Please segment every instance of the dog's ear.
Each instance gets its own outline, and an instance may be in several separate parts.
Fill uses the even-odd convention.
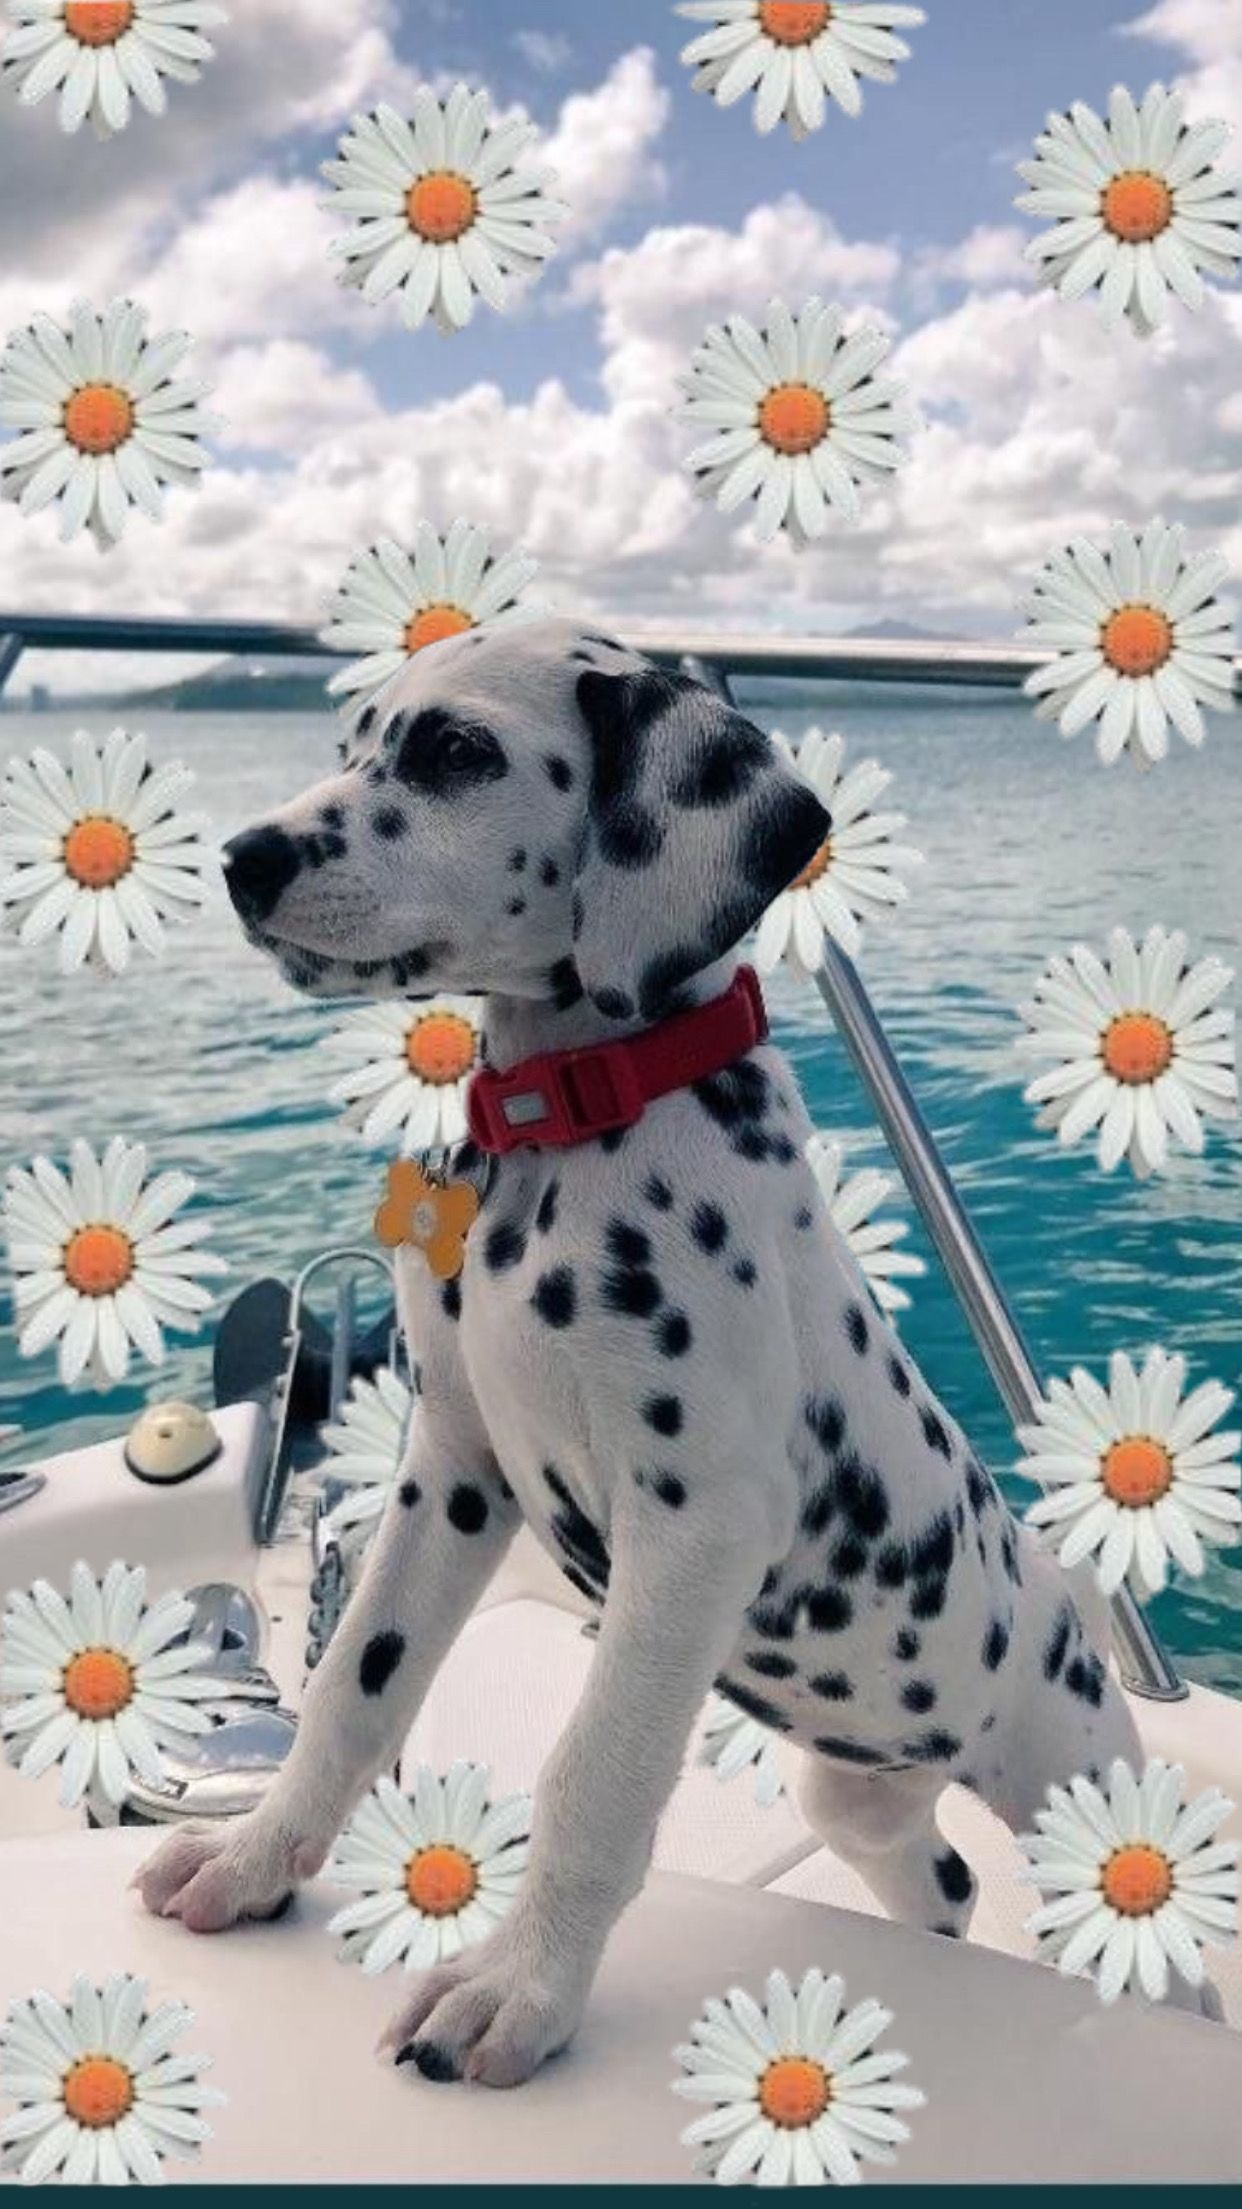
[[[592,774],[584,844],[575,889],[575,960],[584,988],[599,1009],[612,1018],[656,1018],[673,990],[734,947],[820,850],[831,828],[830,816],[765,734],[702,684],[649,667],[635,673],[584,672],[576,692],[590,737]]]

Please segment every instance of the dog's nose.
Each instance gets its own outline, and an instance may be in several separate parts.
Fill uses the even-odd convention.
[[[233,905],[243,921],[256,926],[270,917],[284,891],[300,872],[300,860],[296,844],[285,832],[271,825],[242,832],[225,846],[226,884]]]

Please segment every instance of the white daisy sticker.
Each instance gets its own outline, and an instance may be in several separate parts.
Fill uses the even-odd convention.
[[[746,1771],[753,1771],[754,1800],[763,1808],[771,1808],[785,1792],[775,1739],[772,1733],[722,1697],[714,1696],[709,1700],[698,1760],[713,1769],[721,1783],[727,1783]]]
[[[847,2184],[859,2181],[861,2160],[892,2166],[896,2149],[911,2136],[902,2114],[924,2106],[923,2092],[897,2080],[909,2058],[876,2045],[893,2021],[892,2014],[872,1999],[846,2011],[844,1980],[812,1968],[795,1989],[779,1969],[768,1976],[763,2007],[743,1988],[732,1988],[724,2000],[710,1998],[691,2029],[690,2043],[673,2051],[685,2075],[673,2081],[673,2092],[711,2107],[681,2135],[685,2144],[702,2150],[697,2163],[723,2185],[753,2177],[760,2186]]]
[[[537,130],[523,120],[494,121],[487,95],[457,84],[443,103],[424,85],[415,95],[413,116],[407,121],[388,105],[355,117],[335,159],[322,170],[335,189],[330,208],[355,220],[330,249],[342,265],[342,279],[373,305],[395,295],[407,327],[417,330],[431,316],[446,336],[468,325],[479,299],[498,312],[509,306],[513,278],[536,276],[557,247],[552,231],[568,211],[547,193],[552,174],[526,159]]]
[[[1065,1382],[1054,1378],[1035,1423],[1017,1430],[1027,1456],[1016,1469],[1050,1491],[1026,1512],[1026,1523],[1040,1530],[1067,1570],[1093,1556],[1102,1590],[1111,1597],[1129,1577],[1143,1593],[1156,1594],[1166,1586],[1170,1557],[1194,1578],[1206,1569],[1202,1544],[1229,1544],[1242,1524],[1240,1434],[1217,1430],[1235,1402],[1233,1392],[1210,1380],[1185,1396],[1186,1360],[1152,1348],[1139,1371],[1123,1352],[1113,1354],[1107,1390],[1081,1367]]]
[[[1026,249],[1044,282],[1070,301],[1098,288],[1103,312],[1117,322],[1126,317],[1137,336],[1148,337],[1167,320],[1170,293],[1192,310],[1204,304],[1206,275],[1231,280],[1242,257],[1242,203],[1233,177],[1218,166],[1231,134],[1225,122],[1186,123],[1182,95],[1155,84],[1138,107],[1126,87],[1114,88],[1106,120],[1081,101],[1065,115],[1051,114],[1032,161],[1018,166],[1029,189],[1015,204],[1054,225]]]
[[[528,1796],[515,1796],[490,1805],[487,1769],[462,1761],[442,1779],[421,1765],[409,1796],[382,1776],[337,1842],[325,1874],[334,1884],[357,1890],[360,1897],[331,1919],[328,1931],[343,1937],[342,1955],[376,1975],[402,1959],[407,1970],[422,1969],[455,1956],[486,1937],[510,1910],[526,1870],[532,1806]]]
[[[796,315],[780,300],[773,299],[762,330],[736,314],[726,324],[709,329],[685,380],[685,419],[710,435],[686,460],[700,491],[728,514],[756,501],[755,530],[761,541],[773,540],[783,529],[798,548],[826,534],[835,513],[848,523],[859,520],[862,488],[888,482],[905,459],[904,442],[918,424],[903,384],[877,372],[891,351],[891,339],[878,328],[866,324],[847,335],[841,309],[812,298]]]
[[[184,1641],[194,1607],[179,1594],[167,1594],[148,1607],[145,1570],[114,1562],[99,1582],[83,1563],[74,1564],[67,1600],[41,1579],[28,1591],[10,1591],[0,1622],[0,1727],[10,1758],[24,1777],[38,1778],[57,1764],[61,1765],[60,1800],[71,1808],[94,1796],[117,1808],[127,1799],[133,1775],[156,1786],[164,1775],[162,1747],[183,1748],[188,1738],[211,1730],[201,1702],[221,1696],[221,1682],[200,1671],[208,1651]]]
[[[134,943],[153,958],[163,954],[165,923],[188,919],[206,899],[219,856],[204,840],[206,816],[179,812],[179,802],[195,779],[180,763],[153,769],[144,736],[116,729],[101,744],[84,731],[75,731],[67,764],[41,746],[27,758],[11,758],[0,786],[0,901],[28,949],[58,939],[60,971],[69,974],[88,962],[101,972],[119,974],[128,968]]]
[[[864,923],[890,915],[910,894],[905,876],[924,863],[921,853],[893,841],[906,827],[905,815],[873,809],[892,783],[892,775],[873,760],[862,761],[846,772],[844,738],[812,728],[796,749],[779,730],[772,738],[830,813],[832,826],[827,840],[793,884],[776,898],[761,923],[755,943],[755,965],[762,974],[772,973],[783,959],[800,980],[813,980],[821,967],[824,939],[832,939],[853,958],[860,953]]]
[[[896,1247],[909,1233],[907,1222],[881,1219],[875,1215],[898,1186],[896,1179],[870,1168],[843,1179],[845,1153],[839,1143],[818,1132],[807,1143],[807,1155],[834,1223],[852,1252],[880,1309],[891,1317],[910,1306],[910,1296],[898,1285],[899,1277],[919,1277],[927,1271],[923,1260]]]
[[[11,26],[0,44],[0,72],[14,79],[21,102],[32,106],[55,92],[61,128],[72,135],[88,119],[101,139],[126,128],[135,102],[155,117],[167,112],[166,80],[194,83],[215,50],[204,32],[227,21],[226,11],[212,0],[6,0]]]
[[[26,2184],[111,2185],[164,2183],[163,2162],[170,2156],[193,2162],[212,2131],[201,2112],[224,2103],[225,2096],[201,2083],[209,2058],[171,2052],[192,2019],[192,2012],[176,2001],[150,2007],[146,1982],[120,1973],[99,1986],[80,1976],[63,2004],[41,1989],[11,2004],[0,2026],[0,2094],[17,2103],[16,2113],[0,2121],[0,2167],[14,2169]]]
[[[682,0],[677,13],[713,26],[683,49],[682,61],[696,70],[694,85],[727,108],[756,91],[754,118],[758,131],[768,134],[784,121],[797,141],[823,125],[829,99],[851,117],[862,113],[862,79],[891,84],[911,48],[895,33],[926,21],[923,9],[891,0]]]
[[[400,1376],[389,1367],[379,1367],[373,1380],[356,1374],[338,1420],[322,1426],[320,1435],[329,1453],[322,1469],[325,1480],[347,1484],[350,1493],[327,1515],[329,1532],[352,1549],[362,1549],[371,1538],[387,1503],[401,1462],[414,1396]]]
[[[1170,722],[1190,745],[1201,745],[1206,734],[1201,706],[1228,712],[1234,704],[1235,611],[1216,596],[1229,571],[1227,560],[1216,554],[1187,555],[1185,530],[1156,518],[1141,534],[1115,524],[1107,546],[1080,539],[1049,559],[1024,607],[1031,623],[1023,642],[1048,648],[1055,656],[1027,680],[1027,695],[1038,700],[1038,717],[1057,719],[1063,736],[1072,737],[1097,721],[1099,758],[1110,766],[1128,749],[1141,768],[1166,757]]]
[[[409,554],[387,537],[354,559],[339,587],[330,622],[320,639],[331,650],[364,655],[331,679],[328,692],[343,700],[345,711],[355,719],[402,670],[413,655],[431,645],[482,626],[492,628],[539,611],[524,598],[539,565],[518,547],[495,554],[488,531],[458,518],[443,539],[428,522],[419,523]]]
[[[115,1137],[99,1157],[84,1139],[74,1140],[68,1175],[46,1158],[36,1157],[30,1169],[10,1168],[3,1204],[22,1356],[34,1358],[59,1341],[59,1371],[65,1387],[87,1374],[99,1388],[126,1378],[133,1349],[154,1365],[166,1355],[162,1327],[193,1333],[215,1300],[200,1278],[227,1272],[224,1259],[197,1247],[210,1228],[205,1219],[176,1217],[195,1192],[195,1180],[183,1172],[165,1172],[148,1181],[146,1147]]]
[[[1163,2001],[1169,1989],[1169,1965],[1194,1989],[1204,1984],[1203,1945],[1227,1946],[1238,1937],[1238,1841],[1214,1839],[1237,1806],[1214,1788],[1188,1801],[1183,1769],[1152,1758],[1138,1779],[1122,1759],[1111,1765],[1106,1793],[1082,1776],[1048,1790],[1048,1807],[1035,1814],[1036,1833],[1021,1838],[1030,1861],[1024,1876],[1051,1898],[1029,1919],[1027,1929],[1039,1937],[1041,1955],[1068,1977],[1091,1971],[1103,2002],[1112,2003],[1126,1989],[1139,1989],[1153,2001]]]
[[[470,1081],[481,1063],[481,1001],[451,996],[416,1002],[377,1002],[352,1015],[325,1039],[325,1049],[348,1067],[330,1092],[332,1101],[344,1106],[344,1121],[370,1144],[389,1143],[399,1134],[401,1155],[410,1158],[461,1143],[467,1134],[466,1097]]]
[[[64,325],[41,313],[9,336],[0,359],[0,427],[20,433],[0,450],[0,497],[17,502],[23,514],[32,515],[59,502],[61,538],[67,543],[87,528],[102,551],[119,542],[134,506],[156,521],[162,518],[164,490],[169,486],[196,487],[207,460],[202,439],[219,425],[200,406],[211,386],[178,374],[192,341],[185,333],[148,337],[146,313],[128,300],[117,300],[101,314],[80,303]]]
[[[1213,956],[1189,965],[1185,935],[1154,926],[1140,946],[1120,927],[1109,938],[1107,963],[1081,943],[1066,958],[1054,957],[1021,1013],[1030,1031],[1017,1046],[1024,1053],[1056,1062],[1026,1089],[1026,1100],[1040,1107],[1037,1126],[1056,1131],[1067,1147],[1098,1131],[1097,1154],[1102,1171],[1112,1172],[1125,1157],[1140,1180],[1167,1169],[1172,1138],[1196,1155],[1205,1149],[1204,1119],[1233,1120],[1238,1112],[1233,1013],[1218,1002],[1233,980],[1232,970]]]

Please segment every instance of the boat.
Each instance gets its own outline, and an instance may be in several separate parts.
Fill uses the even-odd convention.
[[[671,2059],[708,1992],[820,1966],[891,2006],[926,2100],[894,2175],[913,2184],[1226,2182],[1242,2176],[1242,1952],[1211,1951],[1221,2022],[1128,1998],[1105,2009],[1088,1979],[1068,1979],[1036,1959],[1019,1847],[971,1794],[948,1789],[942,1827],[981,1878],[970,1940],[957,1944],[886,1921],[860,1880],[801,1824],[790,1791],[765,1805],[691,1755],[660,1829],[652,1875],[611,1941],[585,2022],[570,2048],[515,2093],[436,2085],[373,2054],[399,1978],[343,1966],[323,1928],[341,1896],[314,1880],[283,1919],[202,1941],[142,1912],[128,1884],[164,1829],[188,1817],[232,1819],[254,1803],[289,1749],[307,1679],[337,1625],[356,1570],[321,1434],[356,1380],[385,1372],[415,1389],[394,1325],[386,1260],[376,1249],[310,1250],[297,1278],[253,1281],[226,1311],[215,1336],[209,1438],[172,1478],[127,1434],[0,1474],[0,1583],[66,1585],[75,1558],[142,1560],[151,1595],[187,1590],[221,1685],[209,1732],[155,1784],[137,1781],[115,1816],[62,1809],[53,1772],[31,1782],[0,1762],[0,2008],[29,1989],[125,1969],[188,2002],[226,2101],[195,2177],[222,2183],[692,2183]],[[521,1535],[454,1647],[404,1747],[402,1777],[465,1757],[487,1766],[495,1796],[532,1790],[593,1660],[594,1612],[527,1534]],[[1030,1419],[1043,1385],[1004,1294],[855,966],[829,944],[818,986],[1012,1419]],[[1214,1786],[1242,1802],[1242,1704],[1183,1682],[1138,1605],[1125,1593],[1113,1603],[1113,1658],[1148,1753],[1184,1766],[1191,1791]],[[1014,685],[1028,669],[1023,655],[964,647],[824,646],[820,641],[683,636],[633,639],[721,688],[737,670]],[[105,631],[123,649],[310,649],[292,633],[126,623]],[[0,615],[0,639],[100,643],[84,623],[38,626]],[[1166,2082],[1191,2082],[1186,2123]]]

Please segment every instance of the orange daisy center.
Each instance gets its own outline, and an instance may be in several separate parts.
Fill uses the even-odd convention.
[[[133,402],[126,392],[109,382],[85,384],[73,392],[64,407],[63,424],[66,437],[80,451],[92,456],[111,454],[127,441],[133,433],[136,416]]]
[[[776,451],[789,455],[807,454],[821,443],[831,427],[832,418],[830,405],[819,391],[803,383],[793,383],[773,388],[764,398],[759,409],[759,428],[764,439]]]
[[[79,1294],[90,1297],[101,1297],[113,1294],[128,1282],[134,1270],[135,1254],[130,1238],[115,1226],[94,1224],[77,1229],[65,1246],[62,1262],[66,1280]]]
[[[1126,1846],[1116,1851],[1104,1868],[1101,1885],[1105,1898],[1119,1914],[1129,1917],[1151,1916],[1162,1907],[1172,1893],[1173,1877],[1171,1866],[1162,1852],[1145,1842]]]
[[[472,617],[454,605],[444,603],[429,606],[420,610],[407,625],[404,634],[404,646],[407,653],[413,654],[428,646],[468,631],[476,626]]]
[[[1173,193],[1162,178],[1150,172],[1137,170],[1123,173],[1112,180],[1102,193],[1101,210],[1106,225],[1118,239],[1128,243],[1149,242],[1169,228],[1175,211]]]
[[[135,17],[135,0],[66,0],[64,19],[66,30],[84,46],[98,47],[114,44],[130,29]]]
[[[407,1893],[412,1904],[425,1915],[438,1918],[456,1915],[471,1901],[478,1888],[478,1871],[472,1859],[463,1851],[449,1844],[435,1844],[417,1853],[407,1865],[405,1880]]]
[[[469,180],[450,170],[431,172],[419,178],[409,189],[406,196],[407,216],[411,229],[429,243],[446,244],[455,241],[474,225],[478,211],[478,195]]]
[[[823,844],[803,871],[790,886],[791,891],[807,890],[823,877],[832,865],[834,856],[832,843],[830,838]]]
[[[62,2084],[62,2097],[67,2115],[80,2126],[94,2130],[113,2127],[125,2117],[133,2106],[135,2093],[132,2075],[122,2063],[110,2057],[91,2055],[77,2062],[67,2074]]]
[[[118,1652],[107,1648],[91,1648],[76,1654],[66,1666],[62,1678],[62,1690],[66,1704],[81,1718],[96,1722],[113,1718],[132,1701],[135,1686],[133,1669],[127,1659]]]
[[[64,839],[62,854],[65,870],[83,887],[96,890],[110,887],[129,872],[134,863],[136,848],[133,834],[123,824],[105,816],[91,816],[78,821]]]
[[[790,2056],[777,2059],[765,2071],[759,2085],[759,2102],[764,2115],[775,2125],[784,2129],[803,2129],[815,2123],[828,2107],[832,2097],[831,2081],[820,2064],[803,2057]]]
[[[1122,608],[1105,622],[1101,631],[1101,647],[1108,662],[1118,673],[1135,678],[1150,675],[1166,664],[1173,652],[1175,640],[1173,626],[1165,614],[1147,605],[1131,605]]]
[[[1128,1086],[1141,1086],[1153,1083],[1168,1070],[1173,1060],[1175,1047],[1173,1034],[1164,1021],[1149,1012],[1133,1012],[1120,1015],[1108,1029],[1101,1046],[1103,1064],[1116,1080]]]
[[[760,26],[765,34],[777,44],[793,47],[809,44],[819,37],[831,20],[833,11],[827,0],[761,0],[758,12]]]
[[[476,1056],[475,1036],[469,1022],[457,1014],[434,1013],[420,1019],[410,1031],[406,1040],[406,1058],[410,1071],[427,1084],[445,1086],[459,1082],[472,1070]]]
[[[1173,1461],[1167,1449],[1148,1436],[1133,1436],[1121,1439],[1105,1453],[1101,1463],[1101,1479],[1106,1492],[1115,1503],[1135,1509],[1150,1506],[1167,1492],[1173,1481]]]

